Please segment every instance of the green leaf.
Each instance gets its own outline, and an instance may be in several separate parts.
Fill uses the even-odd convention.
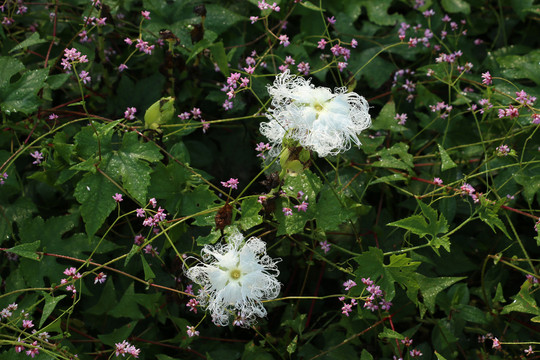
[[[38,248],[39,248],[40,244],[40,240],[38,240],[31,243],[25,243],[18,245],[6,250],[7,251],[32,260],[38,260],[40,259],[38,254],[36,254]]]
[[[46,293],[43,293],[45,299],[45,303],[42,314],[40,322],[38,328],[41,328],[49,316],[53,311],[57,305],[62,299],[66,297],[66,295],[61,295],[54,297],[53,297]]]
[[[296,350],[298,339],[298,335],[296,335],[292,341],[291,341],[287,347],[287,351],[290,355],[294,353]]]
[[[146,199],[147,189],[150,184],[150,174],[152,170],[147,162],[155,162],[160,160],[162,156],[158,149],[153,143],[143,142],[139,141],[137,134],[133,132],[124,135],[121,148],[117,153],[113,155],[107,168],[116,177],[121,177],[124,186],[131,196],[142,205],[146,203]]]
[[[63,73],[61,74],[49,75],[46,82],[52,90],[54,90],[58,89],[69,79],[70,75],[69,73]]]
[[[497,57],[497,62],[502,70],[502,76],[513,79],[529,79],[533,81],[538,85],[540,85],[540,73],[538,70],[538,65],[540,61],[540,50],[536,49],[524,55],[509,55]]]
[[[480,219],[490,226],[491,229],[495,232],[494,225],[501,230],[505,234],[508,239],[512,239],[508,233],[506,228],[504,224],[496,212],[492,209],[483,205],[480,209],[479,214]]]
[[[397,125],[397,122],[395,118],[396,113],[395,106],[395,101],[389,101],[384,105],[376,119],[373,122],[371,128],[373,130],[389,130],[394,131],[404,129],[401,125]]]
[[[37,109],[42,100],[37,95],[38,91],[43,87],[49,71],[48,69],[41,69],[28,71],[24,72],[19,80],[10,84],[11,77],[23,69],[24,65],[17,60],[3,57],[0,57],[0,68],[5,69],[12,66],[0,76],[0,107],[2,111],[9,115],[10,113],[21,112],[28,115]]]
[[[354,258],[358,265],[358,269],[354,272],[358,283],[361,278],[365,278],[369,277],[380,285],[382,290],[386,292],[386,300],[392,300],[395,295],[395,282],[399,283],[402,287],[406,287],[410,298],[415,294],[418,289],[416,277],[416,270],[421,262],[413,262],[406,254],[394,255],[390,256],[390,262],[387,266],[383,262],[383,251],[377,248],[370,247],[369,250]]]
[[[186,191],[182,197],[179,211],[181,215],[185,216],[194,215],[217,206],[216,202],[218,199],[214,192],[210,190],[208,185],[199,185],[190,191]],[[195,224],[199,226],[215,226],[215,215],[214,211],[209,213],[195,216]]]
[[[213,31],[207,30],[204,34],[204,38],[200,41],[195,44],[190,55],[186,61],[186,63],[188,63],[194,59],[197,55],[205,49],[210,47],[217,38],[217,34]]]
[[[476,307],[470,305],[461,305],[456,307],[457,312],[456,316],[459,316],[462,320],[475,323],[484,325],[489,324],[489,320],[486,316],[490,316],[489,314],[483,311]]]
[[[362,349],[361,356],[360,360],[373,360],[373,356],[365,349]]]
[[[111,332],[107,334],[101,334],[97,336],[102,342],[110,347],[114,348],[114,343],[120,343],[128,338],[135,328],[138,322],[134,321],[115,329]]]
[[[215,60],[218,65],[221,72],[227,77],[231,74],[230,73],[228,65],[227,55],[226,55],[224,47],[223,42],[217,42],[210,47],[211,52]]]
[[[144,258],[144,254],[140,253],[141,260],[143,265],[143,268],[145,276],[145,281],[148,281],[154,279],[156,276],[154,272],[152,270],[145,257]]]
[[[447,360],[446,358],[436,351],[434,352],[437,358],[437,360]]]
[[[20,49],[24,49],[29,47],[33,45],[39,44],[47,42],[48,41],[44,39],[40,39],[39,33],[38,32],[34,32],[30,37],[21,42],[9,51],[9,53],[11,53]]]
[[[83,218],[88,236],[94,235],[105,221],[105,220],[116,206],[116,204],[112,197],[119,190],[107,178],[99,173],[94,174],[86,174],[77,184],[74,193],[75,197],[81,204],[81,214]]]
[[[393,25],[400,21],[404,21],[403,16],[398,14],[389,14],[388,11],[392,3],[392,0],[380,0],[376,1],[366,0],[361,1],[362,5],[366,7],[368,15],[369,20],[373,22],[378,25]]]
[[[300,2],[300,5],[304,6],[306,8],[311,10],[325,12],[325,9],[322,8],[313,4],[313,3],[309,1],[304,1],[306,2]]]
[[[242,213],[239,222],[243,230],[247,230],[262,223],[263,219],[259,213],[262,209],[262,204],[259,203],[255,197],[251,197],[243,200],[241,204]]]
[[[511,297],[514,301],[508,305],[505,306],[501,312],[501,314],[507,314],[511,312],[519,312],[531,314],[536,315],[540,315],[540,310],[538,307],[534,298],[531,294],[531,288],[532,284],[527,279],[521,286],[519,293],[512,297]]]
[[[443,290],[457,282],[466,278],[464,277],[442,277],[430,278],[420,274],[415,274],[416,279],[421,293],[423,297],[423,301],[429,311],[433,314],[435,311],[436,298],[439,293]]]
[[[11,77],[21,71],[25,69],[23,63],[16,59],[11,57],[0,57],[0,69],[2,69],[2,72],[0,72],[0,89],[7,88],[10,82]]]
[[[209,244],[213,244],[217,242],[220,238],[221,236],[221,232],[219,231],[212,231],[206,236],[199,236],[196,240],[198,246],[203,246]]]
[[[441,4],[444,9],[448,12],[451,13],[462,13],[466,15],[470,15],[470,5],[464,0],[441,0]]]
[[[385,148],[377,152],[372,156],[378,156],[382,159],[375,162],[371,165],[375,167],[394,168],[412,171],[413,165],[413,156],[408,153],[409,146],[407,144],[399,142],[401,143],[394,144],[391,148]],[[396,154],[398,158],[394,157]]]
[[[440,144],[437,144],[440,153],[442,165],[441,163],[441,170],[444,171],[457,167],[457,165],[451,158],[445,150]]]
[[[326,185],[321,192],[320,197],[317,202],[316,214],[317,223],[318,227],[327,231],[337,230],[341,224],[354,217],[355,213],[353,209],[345,205],[345,197],[339,193],[333,193],[335,192]]]
[[[400,340],[406,338],[403,335],[395,331],[388,328],[384,327],[382,332],[379,333],[378,336],[379,339],[386,339],[384,338],[392,339],[396,339]]]
[[[428,226],[425,218],[421,215],[413,215],[406,218],[387,224],[387,226],[394,226],[402,228],[407,230],[421,237],[425,237],[428,233],[427,230]]]
[[[532,204],[535,194],[540,193],[540,175],[534,175],[536,176],[529,175],[522,172],[514,175],[514,180],[519,184],[523,186],[523,195],[526,201],[530,204]]]

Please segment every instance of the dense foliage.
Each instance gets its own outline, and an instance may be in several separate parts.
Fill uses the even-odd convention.
[[[532,357],[539,345],[540,173],[539,110],[536,99],[540,94],[540,6],[536,0],[319,0],[243,1],[87,0],[35,2],[0,0],[0,107],[2,115],[0,138],[0,352],[5,359],[288,359],[494,359]]]

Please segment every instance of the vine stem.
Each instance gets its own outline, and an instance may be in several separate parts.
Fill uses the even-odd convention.
[[[135,276],[120,270],[113,268],[107,265],[127,257],[127,253],[110,261],[104,264],[100,264],[92,261],[80,259],[64,255],[42,252],[37,252],[35,253],[41,256],[49,256],[68,260],[85,264],[90,264],[97,267],[93,270],[105,269],[109,271],[117,273],[132,279],[145,285],[180,294],[188,296],[195,297],[196,296],[179,290],[156,284],[146,281]],[[0,298],[8,296],[18,292],[43,290],[46,291],[53,291],[58,287],[51,287],[49,288],[35,288],[21,289],[13,291],[12,292],[0,295]],[[6,251],[10,249],[4,248],[0,248],[0,251]]]

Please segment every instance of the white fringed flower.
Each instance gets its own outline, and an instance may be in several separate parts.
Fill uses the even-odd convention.
[[[255,321],[256,317],[264,317],[267,313],[261,301],[276,298],[280,290],[280,284],[276,277],[280,274],[275,261],[266,254],[266,244],[260,239],[253,237],[244,242],[244,236],[236,230],[230,236],[227,243],[213,246],[207,245],[203,248],[201,253],[204,263],[200,263],[188,269],[186,273],[187,277],[201,286],[198,298],[200,304],[210,312],[214,323],[223,326],[228,325],[230,316],[241,314],[244,326],[248,327]]]
[[[368,102],[363,97],[353,92],[347,93],[347,88],[336,88],[334,94],[330,89],[323,87],[315,87],[309,80],[290,74],[288,70],[276,76],[274,84],[268,87],[268,91],[272,98],[272,107],[267,114],[270,122],[260,124],[260,132],[267,137],[278,152],[284,136],[296,140],[302,146],[316,152],[322,157],[335,154],[349,149],[352,141],[357,145],[361,145],[357,135],[371,125]]]

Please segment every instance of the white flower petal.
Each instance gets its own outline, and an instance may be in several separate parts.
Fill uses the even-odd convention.
[[[260,124],[260,132],[269,139],[273,147],[269,155],[278,155],[284,136],[297,140],[304,147],[316,152],[321,156],[334,155],[350,148],[352,142],[360,146],[358,135],[372,124],[369,112],[369,106],[366,100],[356,93],[347,93],[346,88],[338,88],[333,92],[324,87],[316,87],[304,78],[292,75],[288,70],[276,76],[273,84],[267,87],[272,99],[272,108],[268,110],[267,116],[270,122]]]
[[[201,286],[198,298],[200,304],[210,312],[214,323],[223,326],[228,325],[230,316],[240,314],[242,326],[250,326],[257,318],[266,316],[266,311],[261,301],[277,298],[281,286],[277,278],[279,272],[276,265],[276,261],[266,255],[266,245],[262,240],[253,237],[244,242],[244,236],[238,232],[234,232],[228,239],[228,244],[207,245],[202,249],[202,258],[206,263],[197,264],[186,271],[186,276]]]

